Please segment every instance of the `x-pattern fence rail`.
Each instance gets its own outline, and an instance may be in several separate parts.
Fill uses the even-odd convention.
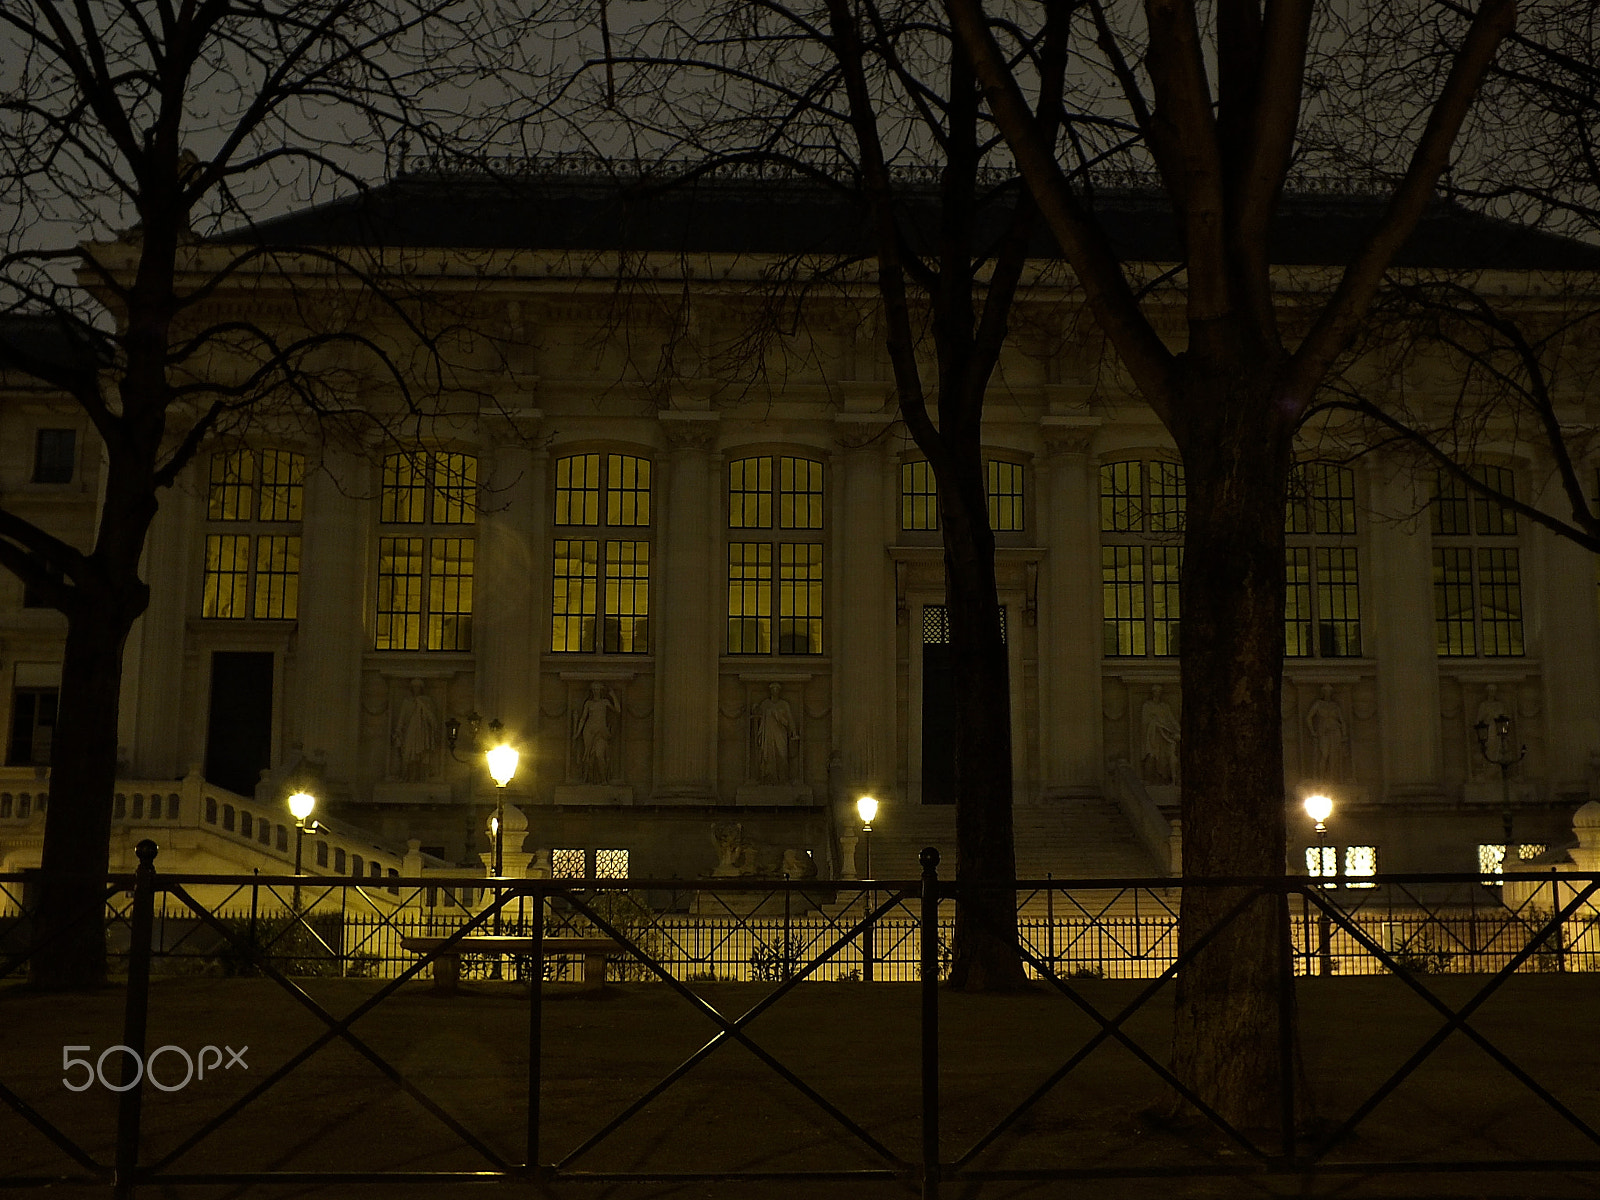
[[[947,1182],[1269,1174],[1283,1176],[1482,1171],[1600,1172],[1600,1132],[1472,1023],[1510,977],[1526,971],[1593,969],[1600,940],[1595,928],[1600,876],[1566,874],[1550,886],[1548,910],[1531,898],[1518,909],[1492,904],[1462,916],[1459,896],[1486,881],[1467,876],[1375,877],[1391,898],[1335,896],[1308,879],[1186,880],[1180,886],[1225,889],[1237,902],[1216,924],[1179,952],[1170,908],[1165,931],[1151,941],[1146,920],[1108,936],[1136,935],[1123,958],[1148,965],[1143,985],[1115,1011],[1102,1011],[1080,987],[1073,949],[1129,888],[1173,894],[1174,880],[1018,881],[1015,889],[1060,888],[1070,937],[1052,921],[1046,945],[1025,934],[1017,947],[1029,971],[1090,1021],[1095,1031],[956,1154],[941,1142],[940,979],[947,965],[949,913],[964,891],[937,877],[938,853],[925,850],[920,880],[853,883],[832,917],[783,920],[777,954],[764,959],[774,989],[738,1016],[721,1011],[695,990],[692,966],[720,961],[704,944],[706,923],[684,924],[644,909],[622,883],[611,889],[567,881],[496,881],[491,902],[477,912],[431,915],[440,946],[395,971],[341,1017],[290,976],[333,962],[344,973],[352,960],[396,965],[383,939],[401,936],[409,919],[392,911],[350,931],[349,902],[336,928],[312,893],[360,884],[261,877],[236,884],[254,898],[247,923],[196,901],[188,887],[223,883],[222,877],[156,875],[154,843],[143,842],[135,876],[113,878],[107,891],[108,931],[125,936],[127,980],[120,1045],[129,1051],[119,1090],[113,1157],[98,1157],[0,1079],[0,1101],[43,1135],[78,1170],[0,1179],[6,1187],[101,1181],[127,1197],[144,1185],[467,1181],[497,1178],[609,1182],[713,1179],[897,1181],[933,1198]],[[716,1030],[698,1049],[567,1149],[552,1151],[544,1134],[544,987],[528,987],[521,1154],[507,1155],[358,1033],[356,1026],[441,956],[460,953],[469,937],[498,927],[522,932],[521,978],[550,978],[546,939],[579,932],[616,939],[635,978],[656,980]],[[1284,923],[1278,974],[1282,1013],[1293,1008],[1295,975],[1332,973],[1331,963],[1358,962],[1396,975],[1441,1021],[1434,1033],[1359,1102],[1311,1136],[1297,1129],[1293,1038],[1284,1038],[1280,1128],[1271,1140],[1235,1127],[1130,1032],[1129,1024],[1232,922],[1260,903],[1272,904]],[[178,956],[203,932],[316,1020],[319,1033],[168,1150],[152,1154],[141,1137],[147,1040],[152,969]],[[428,1171],[184,1170],[183,1159],[335,1042],[345,1045],[428,1114],[480,1162],[476,1169]],[[872,1165],[788,1171],[590,1169],[592,1152],[726,1046],[740,1046],[797,1094]],[[838,977],[841,963],[856,962],[865,973],[912,958],[920,987],[920,1134],[916,1147],[896,1147],[872,1128],[871,1113],[848,1111],[755,1037],[751,1025],[808,980]],[[1141,1167],[982,1166],[983,1156],[1102,1046],[1118,1045],[1237,1147],[1234,1162]],[[1336,1157],[1374,1110],[1455,1034],[1472,1043],[1595,1154],[1585,1157],[1399,1163]],[[0,980],[21,971],[36,951],[16,884],[0,878],[0,901],[21,914],[0,943]],[[1487,970],[1466,1002],[1449,1003],[1427,985],[1430,970]],[[817,884],[716,884],[705,889],[734,901],[800,895]],[[294,893],[288,919],[260,920],[261,889],[274,899]],[[713,943],[727,945],[739,930],[775,930],[745,918],[714,928]],[[1449,912],[1427,906],[1454,897]]]

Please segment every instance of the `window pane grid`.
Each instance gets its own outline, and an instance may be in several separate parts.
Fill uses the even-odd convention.
[[[253,492],[254,460],[250,451],[237,451],[211,455],[207,513],[209,521],[235,521],[249,520],[253,512]]]
[[[778,608],[779,626],[779,652],[786,654],[822,654],[822,546],[818,543],[781,543],[779,548]]]
[[[471,650],[473,583],[475,541],[470,538],[435,538],[430,540],[429,557],[428,650]]]
[[[1102,573],[1104,652],[1108,656],[1143,656],[1146,650],[1144,546],[1102,546]]]
[[[475,456],[458,453],[437,453],[430,456],[433,484],[432,521],[436,524],[475,524],[477,460]]]
[[[1361,653],[1359,592],[1356,549],[1348,547],[1316,548],[1315,556],[1317,579],[1316,593],[1317,607],[1318,653],[1324,657],[1359,657]]]
[[[267,450],[260,453],[260,475],[259,520],[266,522],[297,522],[302,520],[305,464],[304,455],[283,450]]]
[[[648,653],[648,600],[650,543],[643,541],[607,541],[605,549],[605,614],[603,648],[606,653]]]
[[[1019,531],[1024,528],[1024,467],[1017,463],[991,459],[986,463],[988,506],[991,529],[998,532]]]
[[[780,528],[816,530],[823,528],[823,467],[821,462],[793,457],[781,457],[779,461],[779,481],[778,492]]]
[[[1517,534],[1516,513],[1484,496],[1474,493],[1471,499],[1474,531],[1480,535],[1497,536],[1511,536]],[[1514,475],[1508,468],[1481,466],[1472,469],[1472,475],[1501,494],[1514,498]]]
[[[600,471],[600,456],[596,453],[559,458],[556,464],[555,524],[559,526],[576,525],[595,525],[599,523]]]
[[[596,849],[595,854],[595,873],[597,879],[625,879],[629,877],[630,851],[626,849]]]
[[[396,454],[384,457],[380,502],[380,521],[386,524],[417,524],[425,521],[426,483],[426,455]]]
[[[1176,656],[1179,651],[1179,589],[1182,550],[1176,547],[1155,546],[1150,551],[1151,602],[1151,652],[1157,656]]]
[[[636,456],[612,454],[607,457],[607,525],[639,527],[650,525],[650,461]]]
[[[1101,495],[1101,532],[1141,532],[1143,528],[1142,462],[1136,460],[1104,464],[1100,469]]]
[[[1312,630],[1313,626],[1311,568],[1311,549],[1290,547],[1286,551],[1285,640],[1285,653],[1287,657],[1306,657],[1312,654]]]
[[[1477,552],[1478,577],[1481,620],[1482,653],[1486,656],[1519,656],[1523,654],[1523,631],[1521,607],[1519,554],[1515,548],[1479,548]]]
[[[264,535],[257,538],[255,568],[255,591],[253,615],[256,619],[293,620],[297,618],[298,584],[300,565],[301,537],[289,535]]]
[[[422,604],[424,539],[416,537],[380,537],[378,585],[376,616],[376,648],[380,650],[414,650],[422,648]]]
[[[1183,533],[1186,498],[1186,487],[1181,463],[1154,461],[1149,463],[1149,533]]]
[[[1472,551],[1467,548],[1434,548],[1433,553],[1433,581],[1437,654],[1448,657],[1471,656],[1477,653],[1472,587]]]
[[[729,549],[728,588],[728,654],[768,653],[771,648],[771,591],[773,576],[772,545],[768,543],[731,543]]]
[[[729,524],[731,528],[772,528],[772,459],[768,457],[752,457],[733,461],[730,465],[729,500]]]
[[[599,544],[597,540],[579,540],[557,539],[554,552],[551,650],[555,652],[586,652],[595,650],[595,635]]]
[[[936,530],[939,526],[936,487],[931,465],[925,460],[903,463],[901,470],[901,529],[907,531]]]
[[[244,619],[249,612],[248,601],[251,538],[247,535],[207,535],[205,546],[205,571],[202,602],[202,617],[220,619]]]

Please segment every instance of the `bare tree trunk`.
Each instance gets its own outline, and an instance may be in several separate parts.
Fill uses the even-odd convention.
[[[1236,380],[1209,385],[1213,395],[1188,397],[1184,410],[1201,418],[1180,428],[1187,494],[1182,589],[1180,664],[1185,683],[1181,746],[1184,877],[1281,876],[1284,870],[1286,829],[1280,722],[1283,645],[1284,511],[1293,430],[1290,422],[1264,417],[1266,380]],[[1243,1131],[1276,1131],[1280,1123],[1282,1044],[1293,1037],[1293,1012],[1280,1012],[1278,983],[1285,900],[1280,896],[1259,896],[1229,920],[1228,912],[1249,897],[1253,889],[1185,887],[1180,916],[1180,952],[1227,923],[1178,977],[1173,1068],[1176,1075]]]
[[[41,946],[29,964],[33,985],[53,989],[93,987],[106,978],[105,897],[110,848],[110,823],[116,764],[118,697],[121,685],[124,645],[131,622],[108,605],[86,604],[69,618],[57,721],[52,742],[50,801],[47,811],[38,911]]]
[[[979,991],[1011,990],[1028,984],[1018,956],[1012,800],[1013,775],[1007,651],[1002,635],[994,562],[994,538],[989,526],[980,447],[975,438],[958,452],[960,480],[940,482],[941,526],[944,536],[951,645],[956,681],[956,729],[955,764],[959,899],[949,984],[953,987]]]

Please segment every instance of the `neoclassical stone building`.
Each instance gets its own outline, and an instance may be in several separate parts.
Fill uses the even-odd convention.
[[[365,438],[321,439],[281,413],[207,447],[164,505],[146,559],[154,600],[130,643],[122,737],[129,780],[176,780],[198,763],[210,784],[273,803],[286,778],[313,778],[332,812],[399,848],[410,838],[447,862],[476,863],[496,796],[480,758],[497,720],[524,754],[505,798],[528,815],[527,851],[551,851],[556,872],[690,878],[731,862],[772,872],[810,860],[824,877],[853,871],[854,797],[878,796],[874,873],[909,872],[916,845],[949,839],[952,696],[939,536],[930,472],[898,420],[868,272],[802,290],[806,263],[859,248],[859,225],[847,210],[794,182],[723,182],[633,206],[607,181],[534,175],[509,183],[422,174],[240,234],[285,250],[276,270],[241,280],[215,307],[263,322],[368,321],[374,338],[397,336],[380,315],[353,313],[297,245],[376,255],[458,317],[443,351],[451,369],[413,381],[418,417],[391,380],[332,350],[324,366],[354,402],[388,417]],[[1378,452],[1349,462],[1308,464],[1289,512],[1284,730],[1292,864],[1316,841],[1298,803],[1315,789],[1334,797],[1327,863],[1336,871],[1475,869],[1504,843],[1500,770],[1480,750],[1474,723],[1504,715],[1527,755],[1509,774],[1517,844],[1563,844],[1600,762],[1600,647],[1592,556]],[[989,402],[985,457],[1011,668],[1020,865],[1024,873],[1163,873],[1170,868],[1176,798],[1183,472],[1160,426],[1104,351],[1069,279],[1043,246]],[[0,485],[9,501],[78,537],[91,530],[98,464],[88,423],[48,394],[9,377],[0,413]],[[1401,265],[1462,272],[1535,311],[1552,288],[1592,287],[1600,252],[1440,208],[1420,229]],[[47,751],[61,625],[0,581],[0,634],[9,778],[23,779]],[[1373,207],[1359,198],[1291,196],[1278,230],[1286,289],[1319,290]],[[1177,252],[1157,207],[1129,194],[1110,197],[1105,217],[1125,253],[1160,270]],[[1548,467],[1536,449],[1490,430],[1478,460],[1520,495],[1543,495]],[[1351,369],[1362,385],[1450,395],[1451,378],[1376,360]],[[1562,396],[1574,423],[1592,420],[1593,397]],[[231,247],[198,244],[197,263]]]

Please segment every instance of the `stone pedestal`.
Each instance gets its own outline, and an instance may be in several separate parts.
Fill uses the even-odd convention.
[[[856,849],[859,837],[852,833],[839,836],[838,840],[840,855],[840,878],[846,880],[854,880],[859,878],[856,867]]]
[[[632,805],[634,801],[633,788],[624,785],[594,784],[558,785],[552,792],[552,803],[560,805]]]
[[[790,784],[745,784],[737,788],[736,803],[742,807],[759,806],[808,806],[813,804],[813,794],[809,787]]]

